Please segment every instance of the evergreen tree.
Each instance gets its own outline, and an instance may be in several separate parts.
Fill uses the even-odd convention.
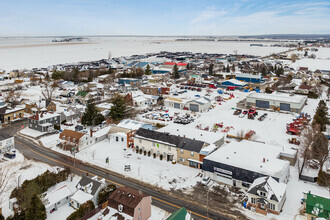
[[[101,124],[104,120],[104,116],[100,113],[96,107],[95,103],[93,101],[89,103],[88,103],[87,107],[84,114],[83,113],[82,120],[82,124],[85,125],[89,126]]]
[[[151,75],[152,74],[149,64],[146,66],[145,73],[145,75]]]
[[[209,75],[213,75],[213,71],[214,65],[212,62],[209,66]]]
[[[38,194],[34,194],[31,200],[29,207],[27,208],[26,219],[31,220],[45,220],[47,216],[45,207],[40,199],[37,195]]]
[[[113,106],[111,107],[109,115],[111,119],[112,119],[115,121],[120,121],[130,116],[131,116],[131,110],[128,106],[123,96],[117,95],[112,101]]]
[[[236,68],[234,63],[231,68],[232,72],[235,72]]]
[[[229,63],[228,65],[227,63],[226,72],[228,72],[229,74],[230,70]]]
[[[266,76],[266,72],[267,74],[266,69],[264,65],[262,68],[261,74],[262,72],[262,76]]]
[[[173,68],[173,78],[175,79],[179,79],[180,78],[180,74],[176,63]]]
[[[319,124],[320,126],[321,131],[325,131],[326,129],[326,125],[330,124],[329,123],[328,112],[328,108],[324,100],[320,100],[316,113],[314,116],[313,120],[313,124]]]

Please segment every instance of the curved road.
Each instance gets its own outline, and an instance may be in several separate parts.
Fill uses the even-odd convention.
[[[47,149],[41,147],[29,140],[23,137],[15,135],[15,145],[18,150],[28,158],[43,162],[54,166],[69,167],[73,173],[83,176],[87,173],[90,175],[96,175],[100,177],[105,178],[107,182],[112,183],[118,186],[127,186],[137,190],[141,190],[143,192],[152,196],[152,204],[171,213],[184,206],[192,215],[193,219],[207,219],[207,214],[210,219],[214,219],[229,220],[230,218],[211,211],[208,211],[202,207],[192,204],[187,201],[178,199],[148,187],[138,184],[127,179],[116,176],[99,167],[76,160],[75,165],[72,158],[54,151]],[[1,129],[1,132],[7,133],[14,135],[22,126],[23,122],[19,122],[9,127]]]

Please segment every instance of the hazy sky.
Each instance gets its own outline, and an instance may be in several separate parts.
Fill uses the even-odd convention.
[[[223,0],[170,0],[164,1],[156,0],[30,0],[0,0],[0,36],[23,36],[76,35],[243,35],[266,34],[330,34],[330,0],[325,1],[281,0],[274,1],[268,0],[243,0],[239,1]]]

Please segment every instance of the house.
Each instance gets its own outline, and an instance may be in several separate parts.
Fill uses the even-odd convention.
[[[50,113],[52,112],[46,113],[42,112],[41,114],[38,113],[28,118],[28,124],[29,128],[42,132],[49,132],[53,130],[55,125],[59,126],[60,124],[60,115],[55,113]]]
[[[255,107],[259,108],[274,109],[278,109],[284,111],[288,111],[300,113],[303,108],[304,107],[307,100],[307,96],[294,94],[282,93],[275,92],[271,94],[254,93],[250,93],[246,98],[247,105],[250,107],[254,106]]]
[[[75,111],[71,110],[69,110],[65,109],[61,114],[60,116],[61,122],[65,121],[69,122],[67,121],[71,121],[78,118],[79,116]]]
[[[144,94],[149,95],[157,96],[160,95],[169,95],[170,93],[170,88],[168,87],[164,87],[148,86],[141,86],[140,89]]]
[[[101,189],[105,187],[105,181],[104,179],[100,180],[95,176],[91,178],[87,177],[83,176],[85,177],[82,177],[78,184],[76,186],[77,191],[76,192],[71,198],[70,200],[70,204],[73,208],[78,209],[79,209],[80,205],[90,200],[94,203],[95,206],[99,205],[98,204],[98,195],[101,190]]]
[[[137,130],[142,127],[148,129],[153,129],[150,125],[137,121],[129,119],[124,119],[116,126],[111,127],[108,133],[109,142],[120,142],[124,143],[127,147],[133,146],[134,144],[134,140],[133,138],[136,131]]]
[[[173,135],[166,133],[141,128],[136,131],[134,138],[134,146],[138,151],[145,152],[150,156],[152,155],[154,158],[158,157],[162,160],[163,159],[169,161],[175,161],[181,164],[197,168],[202,168],[204,155],[201,154],[202,149],[208,145],[208,144],[202,141],[197,140],[179,136]]]
[[[66,204],[68,204],[72,195],[72,193],[70,189],[65,185],[48,193],[44,195],[42,201],[46,209],[46,213],[51,213],[56,210],[58,210],[58,208]]]
[[[262,214],[266,215],[268,212],[279,215],[281,211],[286,200],[286,190],[287,186],[285,183],[277,182],[274,178],[267,176],[269,177],[262,177],[255,179],[250,188],[248,189],[247,194],[248,199],[247,203],[247,207],[254,207],[255,211]]]
[[[39,112],[43,109],[45,109],[49,112],[56,112],[56,105],[53,101],[49,100],[42,100],[44,101],[40,101],[38,105],[37,102],[26,102],[25,105],[25,112],[29,114],[35,113],[36,111],[40,111]]]
[[[64,141],[64,146],[65,150],[70,150],[67,148],[75,148],[76,151],[79,151],[85,148],[94,144],[94,142],[91,138],[89,134],[86,134],[84,133],[66,129],[60,133],[59,138]]]
[[[71,97],[71,102],[75,102],[78,103],[83,104],[85,105],[89,100],[93,98],[93,97],[90,92],[79,91],[75,96]]]
[[[3,154],[8,151],[14,148],[15,146],[14,142],[14,138],[13,136],[6,133],[0,132],[0,154]]]
[[[133,220],[146,220],[150,218],[151,214],[151,204],[152,200],[150,196],[140,191],[134,190],[130,188],[126,187],[121,187],[116,189],[113,193],[111,193],[108,199],[108,204],[111,208],[115,209],[119,212],[124,213],[128,215],[133,217]]]
[[[74,88],[74,82],[70,81],[64,81],[59,83],[59,87],[63,89],[70,89]]]
[[[203,112],[208,110],[211,106],[211,101],[210,99],[205,97],[201,97],[191,100],[185,100],[177,98],[169,97],[168,97],[164,100],[164,104],[165,106],[179,109],[188,110],[196,112]]]
[[[134,88],[138,88],[140,85],[140,81],[139,79],[131,78],[121,78],[118,80],[118,84],[121,85],[130,85],[132,89],[133,88],[134,90]]]
[[[23,118],[24,117],[24,113],[25,109],[23,106],[16,106],[13,108],[6,106],[1,108],[0,109],[0,119],[1,123],[9,123],[9,122],[14,120]]]
[[[290,175],[289,171],[290,163],[295,164],[297,153],[295,150],[287,149],[282,149],[281,147],[245,140],[238,142],[232,142],[221,147],[220,148],[204,158],[203,163],[203,170],[205,174],[209,176],[215,181],[242,188],[249,189],[254,180],[260,177],[269,176],[273,177],[276,181],[280,182],[287,183]]]
[[[325,219],[330,219],[330,201],[329,197],[327,198],[312,194],[311,194],[310,190],[308,193],[304,193],[304,198],[303,200],[305,208],[305,211],[307,215],[307,220]]]
[[[191,218],[191,216],[187,211],[185,207],[183,207],[174,212],[168,217],[167,216],[166,220],[190,220]]]

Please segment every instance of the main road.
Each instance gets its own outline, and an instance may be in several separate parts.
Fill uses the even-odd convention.
[[[118,186],[126,186],[138,190],[140,190],[145,193],[152,196],[152,204],[171,213],[175,212],[178,208],[185,207],[191,214],[194,219],[215,219],[228,220],[230,218],[211,211],[208,211],[203,207],[193,204],[188,201],[176,198],[162,192],[154,188],[139,184],[130,180],[114,175],[108,171],[99,167],[77,160],[74,162],[72,158],[42,147],[38,145],[30,140],[18,135],[15,135],[15,147],[27,158],[46,163],[53,166],[69,167],[72,172],[81,176],[87,175],[96,175],[105,179],[108,183],[112,183]],[[8,127],[1,129],[0,132],[8,133],[13,135],[19,130],[23,123],[24,122],[19,122]]]

